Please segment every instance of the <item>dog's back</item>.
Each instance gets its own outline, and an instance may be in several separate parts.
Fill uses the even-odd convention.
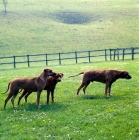
[[[10,83],[11,83],[10,88],[10,90],[14,90],[14,88],[19,89],[24,89],[28,91],[33,91],[37,89],[37,81],[36,83],[37,77],[33,77],[35,78],[17,78],[13,79]]]

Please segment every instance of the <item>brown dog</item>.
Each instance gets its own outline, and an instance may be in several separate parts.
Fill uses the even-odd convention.
[[[16,78],[9,82],[7,91],[5,93],[9,90],[9,94],[5,101],[4,106],[4,110],[6,107],[6,105],[9,99],[12,97],[11,101],[14,108],[14,100],[18,93],[19,89],[24,89],[28,91],[37,91],[37,98],[36,102],[39,109],[40,105],[39,103],[40,101],[40,95],[46,84],[47,80],[49,76],[53,76],[57,73],[52,72],[52,70],[50,69],[44,69],[42,73],[37,77],[31,78]]]
[[[54,102],[54,90],[56,86],[56,85],[59,81],[60,83],[63,76],[63,73],[56,73],[56,75],[54,77],[52,76],[49,77],[46,83],[46,85],[44,89],[45,90],[47,90],[47,101],[46,101],[48,105],[49,103],[49,96],[51,92],[52,102]],[[25,102],[27,102],[27,100],[28,96],[33,92],[25,90],[21,93],[23,94],[19,97],[18,104],[19,105],[20,104],[20,100],[24,97],[25,97]]]
[[[85,95],[85,91],[87,87],[90,83],[91,82],[95,81],[99,82],[104,83],[106,84],[105,93],[106,97],[109,97],[110,95],[111,87],[113,82],[114,82],[118,79],[120,78],[125,79],[130,79],[132,78],[128,73],[127,71],[113,70],[87,70],[89,71],[82,72],[76,75],[70,76],[68,77],[73,77],[83,74],[82,82],[80,86],[77,91],[77,95],[78,95],[81,88],[83,88],[83,91]]]

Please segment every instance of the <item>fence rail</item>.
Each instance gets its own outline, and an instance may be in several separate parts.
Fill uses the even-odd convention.
[[[0,57],[0,65],[10,65],[15,68],[20,64],[27,64],[27,67],[29,67],[34,63],[44,62],[46,66],[47,65],[50,65],[55,63],[59,65],[73,63],[93,62],[99,61],[118,60],[122,60],[131,59],[129,60],[139,59],[139,47],[132,47],[130,48],[119,48],[113,49],[95,50],[84,51],[66,52],[60,53],[42,54],[30,55],[12,56],[4,57]]]

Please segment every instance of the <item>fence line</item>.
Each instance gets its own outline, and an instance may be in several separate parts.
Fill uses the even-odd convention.
[[[60,53],[42,54],[26,55],[16,56],[0,57],[0,65],[13,65],[13,66],[15,69],[17,65],[20,64],[26,63],[28,67],[30,67],[32,63],[41,62],[45,62],[46,65],[49,65],[50,61],[51,62],[55,63],[58,62],[58,65],[62,65],[65,60],[66,62],[66,64],[72,61],[74,61],[71,63],[76,63],[90,62],[102,61],[106,61],[111,60],[109,61],[116,60],[120,60],[131,59],[129,60],[139,59],[139,47],[132,47],[130,48],[119,48],[113,49],[95,50],[84,51],[66,52]],[[80,62],[79,61],[80,59]]]

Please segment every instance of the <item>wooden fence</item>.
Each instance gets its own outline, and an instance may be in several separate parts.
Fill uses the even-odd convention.
[[[109,61],[120,60],[130,60],[139,59],[139,47],[132,47],[130,48],[123,48],[109,49],[99,50],[83,51],[67,52],[61,53],[63,52],[47,54],[26,55],[17,56],[1,57],[0,58],[0,66],[4,65],[9,66],[9,65],[15,68],[20,64],[26,64],[27,67],[30,67],[34,62],[35,66],[37,62],[42,64],[42,62],[46,64],[47,66],[52,64],[59,65],[66,64],[83,63],[101,61],[106,61],[111,60]]]

